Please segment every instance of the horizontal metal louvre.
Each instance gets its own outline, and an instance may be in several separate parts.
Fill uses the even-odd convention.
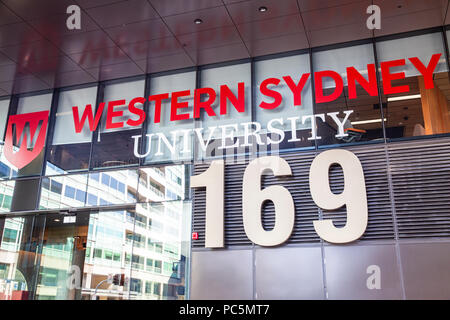
[[[446,237],[450,237],[450,139],[444,138],[442,139],[424,140],[391,144],[388,146],[395,204],[399,238]]]
[[[369,220],[367,229],[361,240],[386,239],[394,239],[394,231],[387,173],[386,151],[383,144],[366,146],[347,148],[356,154],[361,161],[364,171],[369,212]],[[289,177],[264,176],[262,180],[262,189],[272,185],[280,185],[286,187],[293,197],[296,211],[294,229],[287,243],[308,243],[321,241],[314,229],[312,221],[319,219],[319,209],[312,200],[309,189],[309,172],[310,166],[318,151],[288,153],[279,155],[290,164],[293,175]],[[245,234],[242,221],[242,182],[244,171],[248,163],[246,160],[245,164],[226,164],[225,169],[225,246],[246,245],[252,244]],[[192,242],[194,247],[204,247],[205,217],[205,189],[194,189],[193,194],[193,231],[199,233],[199,239]],[[343,186],[343,176],[341,168],[333,166],[330,170],[330,186],[333,192],[338,193],[342,192]],[[262,223],[267,231],[274,227],[274,205],[269,202],[263,206]],[[328,219],[332,218],[336,226],[345,226],[346,210],[345,206],[340,209],[332,212],[323,212],[323,218]],[[202,173],[208,168],[210,164],[198,164],[194,166],[194,175]]]

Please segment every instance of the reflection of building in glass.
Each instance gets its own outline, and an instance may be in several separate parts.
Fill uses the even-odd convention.
[[[61,176],[46,177],[42,179],[40,205],[41,209],[68,208],[133,203],[140,201],[134,208],[103,211],[93,211],[82,220],[80,212],[77,216],[56,214],[47,216],[41,247],[37,248],[39,265],[35,266],[36,279],[35,299],[67,299],[76,298],[91,299],[97,285],[102,281],[115,274],[123,274],[126,280],[124,286],[117,286],[106,282],[99,286],[96,292],[97,299],[185,299],[185,278],[189,245],[185,243],[187,231],[182,229],[187,227],[186,220],[190,214],[190,204],[184,201],[185,185],[185,166],[153,167],[138,170],[123,170]],[[27,285],[26,280],[14,274],[21,253],[20,245],[23,228],[20,218],[7,218],[3,230],[0,261],[0,276],[3,281],[0,287],[4,299],[11,299],[11,292]],[[2,192],[4,198],[9,193],[12,198],[13,187]],[[6,188],[4,183],[0,187]]]
[[[3,232],[1,236],[0,251],[0,299],[2,300],[11,299],[14,291],[18,291],[27,290],[26,282],[23,276],[17,266],[18,258],[23,229],[24,219],[20,218],[12,218],[5,221]]]
[[[14,181],[10,180],[8,181],[4,181],[0,182],[0,212],[9,212],[11,207],[12,199],[13,194],[15,185]],[[0,143],[0,177],[9,177],[17,175],[17,168],[14,167],[8,162],[3,154],[3,145],[4,144]]]
[[[0,182],[0,212],[9,212],[11,206],[15,183],[13,180],[8,181]]]

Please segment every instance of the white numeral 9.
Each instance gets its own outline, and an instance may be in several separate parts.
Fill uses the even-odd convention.
[[[255,159],[250,162],[245,171],[243,179],[242,206],[243,204],[243,220],[244,228],[248,238],[254,243],[263,246],[273,246],[278,245],[286,241],[290,236],[292,232],[294,224],[295,214],[294,202],[290,193],[285,187],[279,186],[269,186],[261,191],[261,177],[265,172],[270,171],[276,176],[286,176],[292,174],[289,164],[283,158],[272,156],[268,156]],[[275,225],[273,229],[269,231],[265,230],[262,224],[261,215],[262,205],[267,201],[272,201],[275,208]]]
[[[339,149],[324,151],[316,157],[311,164],[309,178],[310,190],[312,198],[319,207],[326,210],[335,210],[345,205],[347,210],[347,221],[345,226],[341,228],[336,228],[333,224],[332,220],[320,220],[312,222],[317,233],[323,240],[333,243],[347,243],[356,240],[362,236],[366,229],[368,220],[368,212],[366,192],[364,176],[362,166],[358,158],[350,151]],[[335,194],[331,191],[329,183],[329,169],[332,164],[337,164],[341,166],[344,174],[344,188],[343,192],[339,194]]]

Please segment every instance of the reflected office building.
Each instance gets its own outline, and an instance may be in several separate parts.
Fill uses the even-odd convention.
[[[46,178],[41,187],[40,209],[65,208],[57,213],[3,219],[0,261],[0,286],[2,299],[30,299],[52,300],[57,299],[185,299],[186,278],[190,247],[188,233],[191,203],[185,199],[186,185],[186,173],[183,164],[163,167],[155,167],[138,170],[123,170],[90,174],[89,181],[86,175]],[[138,204],[133,208],[101,209],[71,212],[71,208],[90,206],[98,207],[133,201],[138,198],[145,202]],[[14,186],[3,185],[2,196],[5,202],[15,202]],[[118,285],[106,280],[120,274]]]
[[[450,0],[238,0],[209,1],[133,0],[0,0],[0,300],[178,300],[231,299],[235,300],[312,299],[450,299],[450,9]],[[80,6],[81,29],[67,28],[68,5]],[[367,23],[371,6],[380,8],[380,28]],[[320,233],[315,226],[329,224]],[[336,242],[338,232],[345,240]],[[337,162],[324,165],[324,159]]]

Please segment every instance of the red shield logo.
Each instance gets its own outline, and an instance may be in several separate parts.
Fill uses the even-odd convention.
[[[10,116],[5,139],[4,152],[6,159],[19,169],[24,167],[37,157],[43,148],[44,147],[48,121],[49,111],[40,111],[42,112],[37,112],[15,115]],[[19,144],[21,137],[23,137],[20,145],[17,151],[14,151],[14,143]],[[36,132],[41,121],[42,123],[37,138],[35,139]],[[29,126],[29,131],[24,130],[28,122]],[[36,140],[35,144],[30,148],[34,140]],[[13,135],[13,133],[16,138],[14,142]],[[13,125],[15,125],[15,130],[13,130]]]

